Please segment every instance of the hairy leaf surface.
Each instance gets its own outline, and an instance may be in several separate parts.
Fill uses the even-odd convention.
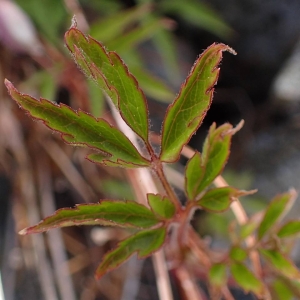
[[[170,199],[159,194],[147,194],[148,200],[149,205],[155,214],[159,216],[161,218],[169,219],[173,217],[175,213],[176,209],[174,204],[170,201]]]
[[[221,173],[227,161],[229,155],[232,135],[234,131],[231,124],[225,124],[217,128],[216,128],[215,122],[210,128],[208,135],[204,142],[202,154],[196,152],[192,158],[188,161],[185,172],[185,189],[189,200],[194,200],[198,194],[211,184],[216,177]]]
[[[100,203],[92,204],[84,204],[78,205],[74,208],[65,208],[57,210],[55,214],[46,218],[38,224],[34,226],[26,228],[19,233],[21,234],[40,233],[54,228],[78,225],[111,225],[124,227],[149,228],[159,223],[160,221],[151,210],[144,206],[133,201],[102,200]]]
[[[175,162],[178,158],[183,146],[187,144],[191,137],[196,131],[201,124],[204,117],[211,104],[214,88],[213,88],[217,81],[219,74],[219,70],[218,65],[222,57],[222,51],[229,51],[234,54],[234,52],[231,48],[223,44],[213,44],[202,53],[195,63],[188,77],[182,86],[178,96],[173,103],[168,108],[164,121],[162,129],[162,141],[160,157],[162,161],[169,162]]]
[[[101,263],[97,269],[95,275],[97,279],[101,278],[105,274],[110,271],[116,268],[121,264],[125,262],[130,256],[137,252],[138,258],[144,258],[150,255],[154,252],[158,250],[163,244],[165,240],[166,234],[166,228],[157,228],[159,229],[147,230],[141,231],[125,240],[121,241],[115,249],[105,255]]]
[[[119,56],[114,52],[107,52],[101,43],[89,36],[85,36],[82,32],[73,27],[65,33],[65,42],[74,59],[88,77],[93,79],[99,86],[109,96],[124,120],[145,142],[148,142],[148,112],[145,97],[139,86],[137,81],[133,75],[129,72],[127,67]]]
[[[6,80],[6,85],[11,96],[17,103],[23,109],[36,119],[43,120],[48,127],[60,133],[64,141],[70,144],[89,147],[102,152],[102,160],[99,160],[100,163],[111,162],[119,166],[127,167],[148,166],[150,161],[143,157],[124,134],[116,128],[112,127],[109,123],[102,119],[96,119],[91,115],[80,110],[76,111],[67,106],[62,104],[58,105],[45,99],[38,100],[28,95],[19,93],[10,82]]]

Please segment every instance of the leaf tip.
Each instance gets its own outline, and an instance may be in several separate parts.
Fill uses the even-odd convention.
[[[237,55],[237,52],[232,48],[227,45],[226,44],[226,49],[224,49],[224,51],[228,51],[230,53],[234,55]]]
[[[77,26],[77,22],[76,15],[75,15],[72,17],[70,29],[75,28],[76,30]]]
[[[17,233],[20,235],[26,235],[30,232],[28,232],[28,228],[25,228],[21,230]]]
[[[6,80],[5,78],[4,83],[8,90],[14,89],[14,87],[12,83],[7,79]]]

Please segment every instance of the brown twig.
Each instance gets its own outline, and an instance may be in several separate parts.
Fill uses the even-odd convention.
[[[171,285],[166,262],[164,255],[163,248],[152,255],[152,258],[156,275],[156,281],[160,300],[173,300]],[[132,169],[129,174],[136,173],[136,178],[139,178],[139,190],[144,192],[144,196],[147,193],[158,193],[158,190],[148,169],[142,168],[137,169]],[[119,114],[108,98],[108,102],[112,111],[115,120],[118,126],[122,131],[131,141],[138,149],[140,148],[137,142],[136,136],[134,133],[121,118]],[[143,197],[145,204],[148,201]],[[136,184],[132,187],[136,188]]]
[[[61,170],[68,180],[83,199],[86,203],[93,202],[98,197],[93,190],[86,181],[77,170],[72,163],[69,158],[57,143],[52,140],[48,139],[46,141],[38,139],[40,144],[46,152],[57,165]]]
[[[174,273],[175,272],[179,282],[181,290],[182,290],[184,299],[187,300],[208,300],[205,295],[202,294],[198,288],[194,280],[194,279],[183,264],[174,269]]]
[[[40,216],[37,203],[37,197],[34,186],[35,186],[32,168],[27,151],[24,145],[23,137],[18,123],[11,111],[4,102],[2,102],[0,112],[1,112],[0,123],[1,137],[5,140],[6,146],[13,154],[18,166],[17,178],[16,182],[19,182],[19,186],[23,202],[25,204],[27,211],[27,216],[30,224],[37,224],[40,220]],[[30,239],[34,253],[35,265],[43,293],[44,299],[49,300],[57,298],[52,270],[47,258],[45,246],[43,238],[41,235],[33,235],[25,238]]]
[[[239,224],[242,225],[246,224],[248,221],[248,217],[244,209],[239,200],[240,199],[234,198],[234,200],[231,204],[231,208]],[[262,269],[259,254],[256,250],[252,249],[250,252],[250,258],[252,262],[254,270],[256,275],[260,278],[262,277]],[[228,186],[228,184],[222,176],[219,176],[215,179],[214,184],[218,187],[224,187]],[[256,239],[254,235],[250,235],[250,236],[246,238],[245,242],[249,249],[253,248],[253,247],[256,243]]]
[[[72,280],[70,276],[70,272],[68,266],[65,262],[67,261],[67,256],[65,250],[64,243],[62,237],[61,230],[53,230],[48,233],[47,238],[49,242],[49,247],[50,253],[52,258],[56,281],[60,295],[62,300],[69,300],[76,299],[76,297]],[[40,160],[37,166],[39,183],[41,203],[41,208],[43,217],[47,217],[54,212],[56,208],[54,202],[53,194],[51,189],[52,185],[50,174],[47,170],[49,170],[49,166],[45,164],[43,159]]]

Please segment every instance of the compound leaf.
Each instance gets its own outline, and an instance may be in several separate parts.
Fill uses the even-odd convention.
[[[75,111],[63,104],[58,105],[45,99],[36,99],[28,95],[22,94],[6,79],[5,83],[12,98],[16,101],[18,105],[30,114],[34,119],[43,120],[46,125],[53,130],[61,133],[62,139],[67,143],[75,145],[87,146],[98,151],[102,152],[102,160],[98,160],[99,163],[111,162],[118,166],[129,167],[140,167],[150,165],[149,161],[143,157],[124,134],[116,128],[112,127],[108,122],[102,119],[97,119],[81,110]]]
[[[260,252],[267,262],[269,263],[270,267],[278,273],[288,278],[293,280],[298,279],[299,281],[300,277],[300,272],[293,263],[282,254],[276,250],[272,250],[260,249]]]
[[[204,142],[202,154],[196,152],[192,158],[188,161],[185,172],[185,188],[187,196],[190,200],[194,200],[197,195],[213,182],[213,181],[222,171],[227,161],[230,151],[231,137],[237,131],[229,124],[224,124],[217,128],[215,122],[210,128],[209,132]]]
[[[161,218],[168,219],[172,218],[174,215],[176,210],[175,206],[170,200],[170,199],[159,194],[147,194],[148,200],[149,205],[153,211],[157,216]]]
[[[119,56],[114,52],[107,52],[101,43],[89,36],[85,36],[81,31],[73,27],[65,33],[65,42],[74,59],[86,75],[94,80],[105,93],[109,96],[113,103],[120,113],[122,117],[132,130],[143,139],[145,143],[148,143],[148,113],[145,96],[139,86],[137,81],[133,75],[129,72],[127,67]]]
[[[231,53],[235,53],[230,47],[223,44],[213,44],[203,52],[201,56],[197,60],[192,68],[190,73],[186,80],[182,86],[178,96],[172,104],[168,107],[162,129],[162,141],[160,159],[165,162],[175,162],[178,158],[183,146],[188,143],[191,137],[196,131],[201,124],[204,117],[211,104],[214,88],[213,88],[217,81],[219,73],[218,65],[222,57],[222,51],[230,51]]]
[[[101,263],[97,269],[95,275],[97,279],[100,279],[103,275],[112,270],[116,268],[123,263],[132,255],[137,252],[139,259],[144,258],[150,255],[154,252],[158,250],[163,244],[165,240],[166,234],[166,228],[157,228],[159,229],[147,230],[141,231],[134,235],[120,242],[116,248],[110,252],[105,255]]]
[[[122,227],[149,228],[159,223],[160,221],[151,210],[144,206],[133,201],[102,200],[100,203],[92,204],[82,204],[78,205],[74,208],[65,208],[57,210],[55,214],[44,219],[37,225],[23,229],[20,234],[24,235],[34,233],[38,233],[46,231],[50,229],[61,227],[65,227],[77,225],[113,225]]]
[[[264,237],[267,232],[271,230],[274,225],[282,218],[284,214],[291,206],[291,204],[294,200],[296,196],[296,192],[292,189],[290,192],[276,196],[271,202],[267,208],[263,218],[258,229],[258,238],[261,239]]]
[[[261,296],[264,292],[264,287],[262,282],[247,268],[244,264],[236,262],[231,264],[231,272],[236,282],[247,292],[252,292],[256,294],[257,296]]]

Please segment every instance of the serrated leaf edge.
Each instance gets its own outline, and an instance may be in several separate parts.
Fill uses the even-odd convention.
[[[207,88],[205,92],[206,94],[210,93],[210,98],[209,103],[206,110],[205,109],[201,116],[198,116],[189,123],[194,123],[195,119],[200,117],[200,121],[197,127],[190,135],[190,136],[187,140],[182,146],[178,153],[178,156],[170,160],[162,159],[163,149],[161,148],[160,156],[161,161],[169,163],[176,162],[179,158],[183,148],[190,140],[193,134],[198,130],[201,125],[204,118],[211,105],[214,91],[214,87],[218,80],[220,68],[218,67],[222,59],[222,52],[227,51],[236,56],[236,52],[229,46],[222,43],[214,43],[206,49],[198,58],[193,65],[188,75],[185,80],[182,84],[179,92],[173,103],[168,106],[165,116],[165,118],[167,117],[169,112],[174,106],[177,100],[180,98],[184,88],[186,87],[189,80],[193,74],[196,68],[198,63],[204,55],[206,51],[215,46],[224,47],[217,52],[221,52],[220,57],[216,64],[212,69],[212,72],[217,72],[216,77],[212,84]],[[162,125],[161,135],[163,138],[165,129],[164,121]]]
[[[76,204],[73,208],[62,208],[55,211],[55,213],[47,217],[42,220],[37,224],[23,229],[18,233],[21,235],[25,235],[35,233],[40,233],[45,232],[51,229],[64,227],[60,225],[64,223],[65,222],[60,222],[60,224],[54,225],[50,225],[48,226],[50,227],[41,229],[35,230],[35,228],[41,225],[46,221],[51,218],[56,216],[57,215],[62,211],[71,211],[80,210],[80,207],[87,206],[97,206],[102,203],[108,202],[117,203],[115,202],[121,203],[125,205],[128,203],[134,203],[139,206],[144,207],[146,207],[145,206],[134,201],[107,200],[102,200],[101,202],[97,203]],[[143,229],[148,228],[153,228],[159,224],[161,220],[157,219],[157,223],[152,226],[146,227],[141,227],[133,224],[129,222],[127,223],[119,223],[115,221],[104,219],[106,218],[97,218],[93,220],[95,221],[95,223],[99,221],[99,225],[101,225],[101,221],[103,221],[103,223],[107,223],[107,225],[111,224],[111,226],[116,226],[126,228],[126,227]],[[86,220],[82,220],[80,221],[76,221],[76,224],[73,224],[69,226],[83,225],[88,222],[84,221]],[[65,217],[66,219],[65,223],[69,222],[73,221],[70,221],[70,217]],[[148,211],[153,213],[151,210]],[[94,224],[92,225],[96,225],[98,224]],[[155,217],[154,213],[153,216]]]
[[[144,101],[144,105],[146,114],[148,117],[148,105],[146,97],[137,80],[133,74],[129,70],[127,66],[119,55],[114,51],[107,51],[102,43],[98,41],[89,35],[85,35],[79,30],[77,28],[76,24],[72,24],[71,28],[66,32],[64,37],[65,41],[65,44],[73,57],[73,51],[69,46],[67,42],[67,35],[73,30],[82,35],[89,45],[91,39],[93,41],[102,49],[112,65],[111,55],[115,55],[118,60],[120,61],[126,72],[128,76],[133,82],[135,87],[139,92],[141,94]],[[131,126],[126,119],[120,108],[120,97],[115,87],[109,85],[106,78],[99,68],[96,67],[94,63],[92,65],[96,68],[98,72],[100,72],[101,76],[104,80],[109,90],[113,90],[117,93],[118,103],[117,109],[125,123],[144,141],[146,145],[149,145],[149,122],[147,117],[147,135],[145,140],[136,130],[136,129],[131,127]],[[85,58],[83,58],[87,66],[91,71],[91,75],[93,73],[89,66],[86,62]],[[82,54],[81,50],[75,45],[74,45],[80,52]],[[83,69],[80,67],[79,65],[80,69]]]

